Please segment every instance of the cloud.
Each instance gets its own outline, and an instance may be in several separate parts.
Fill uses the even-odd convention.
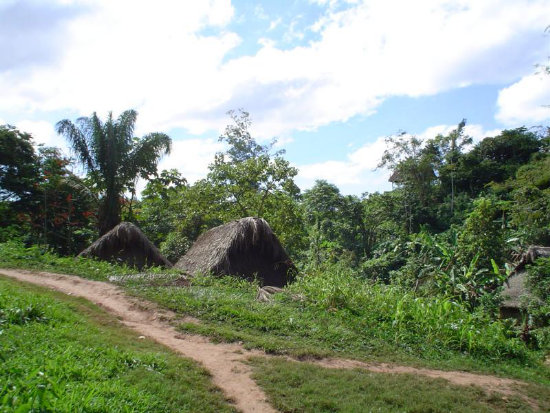
[[[422,96],[474,84],[509,83],[522,76],[533,63],[542,61],[546,40],[542,34],[550,14],[550,2],[543,0],[463,0],[459,2],[380,0],[349,2],[319,1],[325,8],[323,15],[309,27],[289,26],[291,37],[315,33],[315,40],[286,44],[284,49],[275,47],[283,38],[260,42],[260,48],[253,56],[227,57],[242,41],[239,33],[230,30],[236,11],[229,0],[186,2],[160,0],[156,2],[116,1],[105,0],[93,2],[80,1],[68,4],[80,8],[55,14],[52,39],[63,39],[54,48],[49,40],[48,56],[38,54],[32,66],[26,66],[24,59],[14,59],[8,72],[0,73],[0,110],[4,113],[70,110],[82,115],[135,108],[140,112],[140,122],[144,131],[183,128],[195,135],[222,128],[226,121],[226,110],[243,107],[253,113],[260,136],[269,137],[297,130],[313,130],[324,125],[374,113],[385,99],[392,96]],[[0,25],[0,37],[22,35],[18,49],[32,51],[36,35],[24,36],[25,27],[6,29]],[[0,53],[10,50],[5,43],[0,43]],[[56,7],[63,3],[49,2]]]
[[[5,1],[0,4],[0,73],[16,69],[20,71],[35,66],[53,63],[63,54],[67,39],[68,27],[70,20],[85,12],[87,8],[69,4],[63,4],[50,1],[40,2],[24,0],[20,1]]]
[[[366,191],[370,192],[390,190],[392,185],[388,183],[389,172],[381,169],[377,170],[376,169],[385,149],[385,144],[384,137],[379,137],[373,142],[365,144],[355,151],[348,153],[346,161],[329,161],[296,166],[300,169],[296,180],[302,191],[313,186],[316,180],[323,179],[335,184],[341,189],[343,193],[349,193],[358,195]]]
[[[550,121],[550,86],[550,76],[543,74],[534,74],[523,77],[517,82],[504,89],[500,90],[497,101],[498,109],[496,117],[498,120],[509,126],[518,126],[531,123],[544,122]]]
[[[16,123],[16,127],[21,131],[29,133],[32,135],[36,144],[41,144],[47,147],[56,147],[62,150],[67,156],[70,152],[70,149],[65,139],[56,133],[54,127],[50,122],[44,121],[23,120]]]
[[[360,195],[365,192],[373,193],[377,191],[382,192],[392,189],[389,180],[391,172],[384,168],[376,169],[386,148],[385,137],[379,137],[372,142],[366,143],[359,148],[348,153],[345,161],[329,161],[302,165],[298,165],[299,172],[296,182],[302,190],[308,189],[314,185],[315,180],[323,179],[337,185],[344,194],[351,194]],[[424,141],[433,138],[439,134],[445,135],[458,127],[455,125],[436,125],[428,128],[415,136]],[[473,138],[474,142],[478,142],[486,137],[499,135],[500,130],[491,130],[485,131],[481,125],[466,125],[465,133]]]
[[[185,140],[174,140],[172,144],[172,149],[171,154],[163,158],[159,164],[158,170],[169,169],[178,169],[183,176],[187,179],[189,183],[193,183],[198,180],[206,177],[208,170],[208,165],[213,162],[215,153],[223,150],[225,145],[212,139],[187,139]]]

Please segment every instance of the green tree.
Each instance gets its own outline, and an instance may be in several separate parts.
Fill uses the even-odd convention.
[[[503,223],[501,219],[503,214],[502,205],[494,199],[481,197],[474,202],[474,210],[470,213],[463,226],[458,238],[458,259],[460,263],[465,266],[469,266],[472,262],[476,262],[476,268],[492,269],[491,258],[501,267],[503,263],[504,239]]]
[[[224,134],[220,136],[219,140],[229,145],[226,151],[215,155],[214,161],[209,167],[210,171],[205,182],[201,184],[204,193],[216,199],[210,204],[219,210],[219,215],[225,221],[250,216],[266,218],[289,253],[297,253],[304,245],[304,231],[298,204],[300,190],[294,182],[297,171],[283,156],[284,150],[273,151],[276,140],[267,145],[260,145],[250,134],[251,119],[248,112],[241,110],[228,112],[234,123],[227,126]]]
[[[75,254],[82,250],[96,234],[93,227],[96,222],[97,200],[95,196],[78,176],[69,171],[70,160],[62,155],[58,148],[39,148],[40,179],[37,186],[40,196],[39,206],[33,217],[34,231],[40,233],[40,241],[47,245],[61,255]]]
[[[16,236],[31,232],[32,215],[36,213],[40,197],[38,185],[40,175],[38,157],[35,151],[31,135],[20,131],[12,126],[4,125],[0,127],[0,242]]]
[[[363,217],[363,206],[360,199],[354,196],[343,196],[335,185],[331,184],[324,180],[317,180],[312,188],[304,192],[303,199],[303,204],[310,240],[310,253],[313,257],[316,265],[320,264],[325,255],[338,259],[347,253],[352,253],[352,261],[356,263],[365,253],[367,233]]]
[[[409,233],[415,232],[421,224],[432,223],[434,199],[435,195],[435,185],[437,178],[435,173],[439,154],[433,145],[424,146],[422,141],[414,136],[410,136],[405,133],[401,133],[395,136],[391,136],[386,139],[387,147],[378,166],[388,168],[392,173],[390,181],[397,186],[398,191],[402,189],[405,214],[402,223]]]
[[[141,138],[134,137],[134,129],[137,116],[137,112],[133,110],[126,110],[115,120],[110,112],[107,119],[103,123],[95,112],[89,117],[82,117],[76,120],[76,124],[66,119],[57,123],[57,132],[62,135],[68,140],[80,162],[88,172],[100,195],[100,204],[98,224],[100,235],[104,234],[119,223],[121,219],[121,198],[126,190],[135,193],[135,183],[138,177],[147,179],[151,176],[156,175],[158,161],[162,155],[169,153],[171,145],[171,140],[165,133],[150,133]]]
[[[228,207],[236,210],[239,216],[263,216],[270,197],[279,192],[283,192],[297,199],[300,190],[295,184],[293,179],[297,174],[297,169],[291,166],[289,162],[282,157],[284,150],[271,152],[276,142],[275,140],[267,145],[260,145],[251,136],[249,130],[251,122],[248,112],[241,110],[237,112],[232,111],[228,112],[235,124],[227,126],[224,134],[220,136],[219,141],[228,143],[229,147],[225,152],[216,154],[214,162],[209,168],[208,180],[215,184],[225,200]]]
[[[31,135],[20,131],[12,126],[8,125],[0,126],[0,202],[13,202],[18,204],[18,208],[29,208],[36,191],[36,184],[39,175],[38,158],[35,152]]]
[[[543,140],[535,133],[524,127],[509,130],[505,130],[495,137],[487,137],[477,144],[470,152],[459,158],[455,168],[456,172],[455,184],[458,191],[468,192],[470,196],[475,197],[485,190],[490,183],[501,183],[513,177],[521,166],[529,162],[532,156],[543,149]]]
[[[472,144],[473,139],[465,133],[466,120],[464,118],[454,130],[445,136],[440,134],[428,143],[428,145],[433,145],[437,150],[439,157],[439,167],[438,165],[439,178],[443,191],[450,192],[450,216],[454,216],[456,191],[455,184],[457,163],[463,153],[463,151],[467,146]]]

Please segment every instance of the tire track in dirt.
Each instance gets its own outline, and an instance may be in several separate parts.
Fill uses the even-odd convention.
[[[159,308],[156,304],[127,295],[122,289],[110,283],[90,280],[76,276],[20,270],[0,269],[0,274],[22,281],[42,286],[67,294],[84,298],[103,308],[118,318],[122,324],[147,337],[201,364],[211,373],[214,384],[219,387],[238,409],[244,412],[277,412],[268,402],[266,395],[251,377],[251,367],[245,363],[251,356],[276,357],[257,350],[248,350],[235,343],[213,343],[203,336],[184,334],[177,331],[172,324],[182,320],[175,313]],[[370,363],[353,360],[331,358],[299,360],[287,358],[292,361],[309,363],[332,369],[362,369],[378,373],[403,374],[414,374],[432,378],[442,378],[453,384],[463,386],[475,385],[489,392],[501,393],[506,396],[520,396],[537,411],[538,404],[517,390],[525,383],[515,380],[459,371],[448,371],[420,368],[383,363]]]

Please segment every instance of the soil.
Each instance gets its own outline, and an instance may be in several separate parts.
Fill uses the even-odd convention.
[[[251,377],[251,369],[245,361],[252,356],[275,357],[258,350],[248,350],[238,343],[213,343],[203,336],[179,333],[173,325],[180,321],[200,321],[180,317],[149,302],[129,296],[120,288],[112,284],[85,279],[75,276],[19,270],[0,269],[1,274],[22,281],[46,287],[66,294],[85,298],[117,317],[121,323],[139,333],[140,338],[149,338],[169,348],[182,355],[198,362],[210,372],[215,385],[222,389],[228,399],[242,412],[277,412],[268,402],[266,395]],[[523,395],[517,390],[525,383],[515,380],[458,371],[444,371],[420,368],[384,363],[369,363],[353,360],[328,358],[315,360],[291,360],[312,363],[326,368],[345,369],[363,369],[378,373],[405,374],[414,374],[434,378],[442,378],[456,385],[466,386],[475,385],[489,392],[496,392],[508,396],[520,396],[536,409],[537,404]]]

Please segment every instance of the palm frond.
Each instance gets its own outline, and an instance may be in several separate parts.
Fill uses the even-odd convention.
[[[90,150],[86,133],[87,132],[78,127],[69,120],[65,119],[60,121],[56,125],[56,129],[57,133],[64,136],[69,142],[75,155],[78,157],[80,162],[91,172],[95,171],[95,166],[94,157]]]
[[[158,160],[164,155],[170,153],[171,147],[171,140],[169,136],[163,133],[151,133],[134,143],[134,147],[129,156],[129,168],[128,172],[134,176],[138,175],[144,178],[156,174]]]

